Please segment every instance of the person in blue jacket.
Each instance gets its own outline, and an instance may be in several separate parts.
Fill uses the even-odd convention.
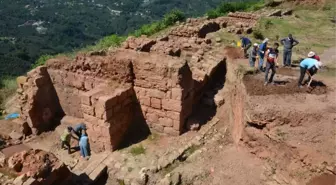
[[[82,158],[88,158],[90,155],[90,149],[89,140],[87,135],[85,131],[84,130],[80,138],[79,144],[80,150],[80,154]]]
[[[258,68],[260,71],[264,71],[263,65],[264,61],[263,62],[265,54],[267,50],[267,47],[269,39],[267,38],[265,39],[264,40],[261,44],[260,44],[258,53],[259,57],[259,63]]]
[[[86,131],[86,125],[83,123],[79,123],[79,124],[74,127],[73,126],[73,131],[76,135],[78,138],[79,140],[82,134],[82,131]]]
[[[241,44],[241,46],[244,51],[244,56],[247,57],[248,57],[247,54],[248,49],[250,48],[252,44],[250,39],[246,37],[242,36],[240,36]]]
[[[318,69],[322,66],[322,63],[317,60],[313,58],[305,58],[300,64],[300,75],[298,83],[298,87],[301,88],[302,88],[302,82],[306,73],[309,75],[308,80],[309,82],[311,78],[314,74],[316,74]]]

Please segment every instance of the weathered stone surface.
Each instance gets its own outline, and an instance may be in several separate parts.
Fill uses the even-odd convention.
[[[163,109],[173,111],[180,112],[182,109],[181,101],[169,99],[162,99],[162,107]]]

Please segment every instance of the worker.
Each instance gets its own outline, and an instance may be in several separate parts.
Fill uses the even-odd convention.
[[[267,46],[269,39],[267,38],[265,39],[264,40],[261,44],[260,44],[258,52],[259,57],[259,61],[258,68],[260,71],[264,71],[263,64],[263,62],[266,50],[267,50]]]
[[[240,36],[242,50],[244,50],[244,57],[248,58],[246,57],[248,57],[247,54],[248,49],[250,48],[252,44],[251,45],[251,40],[249,38],[242,36]]]
[[[304,87],[302,86],[302,82],[306,73],[307,73],[309,77],[308,76],[308,81],[310,81],[313,75],[317,73],[318,69],[322,66],[322,63],[317,60],[313,58],[305,58],[300,64],[300,77],[298,83],[298,87],[300,88]]]
[[[258,57],[258,44],[256,43],[255,42],[251,51],[250,50],[249,59],[249,63],[250,67],[255,67],[255,63]]]
[[[266,52],[266,64],[265,77],[265,81],[264,85],[268,85],[266,84],[270,83],[274,84],[273,79],[276,72],[276,66],[278,58],[279,51],[278,50],[279,44],[275,42],[273,48],[269,48]],[[268,75],[270,68],[272,71],[270,78],[268,80]]]
[[[74,127],[73,130],[76,135],[78,138],[79,140],[82,134],[83,129],[85,131],[86,129],[86,125],[84,123],[80,123]]]
[[[290,67],[291,65],[292,49],[295,46],[299,44],[299,42],[292,37],[292,34],[289,34],[288,37],[281,40],[281,44],[284,45],[283,61],[283,65],[286,66]]]
[[[313,58],[319,61],[320,61],[320,57],[318,55],[317,56],[315,52],[311,51],[308,53],[308,58]]]
[[[72,137],[71,130],[72,132],[73,128],[69,126],[69,127],[66,128],[61,136],[61,148],[64,149],[68,149],[68,154],[72,153],[71,152],[71,146],[70,142]],[[63,147],[65,146],[68,148]]]
[[[80,154],[82,158],[88,158],[90,155],[90,149],[88,137],[84,129],[83,132],[80,138],[79,144],[80,150]]]

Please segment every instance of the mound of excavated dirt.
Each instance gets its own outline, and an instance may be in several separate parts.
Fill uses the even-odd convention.
[[[228,46],[224,48],[224,51],[227,56],[232,59],[235,59],[244,58],[244,55],[243,50],[242,50],[239,48],[234,47],[230,46]]]
[[[50,153],[40,150],[30,150],[14,154],[13,156],[9,158],[8,163],[8,167],[15,170],[17,172],[21,174],[26,174],[28,177],[43,178],[47,177],[51,172],[53,168],[58,166],[62,163],[53,155],[55,154]]]
[[[254,76],[250,75],[246,75],[243,80],[247,91],[249,95],[259,95],[282,94],[306,93],[321,95],[319,94],[325,94],[327,91],[327,86],[320,82],[315,82],[311,84],[312,88],[309,88],[305,87],[301,89],[297,87],[297,81],[294,81],[276,82],[276,85],[268,84],[270,85],[264,86],[263,80],[255,78]]]

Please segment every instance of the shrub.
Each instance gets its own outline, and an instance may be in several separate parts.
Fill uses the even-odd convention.
[[[249,1],[245,2],[225,2],[219,5],[216,9],[208,11],[206,14],[210,19],[220,17],[218,16],[223,16],[230,12],[242,11],[251,10],[261,9],[264,5],[263,1]]]
[[[260,30],[257,30],[253,31],[253,37],[256,39],[263,40],[264,38],[264,36]]]
[[[162,22],[165,27],[173,25],[177,22],[180,21],[184,21],[185,19],[185,15],[179,10],[175,9],[173,10],[169,13],[165,15],[162,21]]]
[[[123,36],[119,36],[114,34],[114,35],[107,36],[99,40],[94,47],[95,50],[99,50],[111,47],[112,46],[116,47],[121,45],[120,44],[127,38]]]
[[[54,57],[55,56],[49,55],[43,55],[38,58],[38,59],[32,66],[33,69],[39,66],[40,66],[44,65],[46,61]]]
[[[184,14],[180,11],[175,9],[176,10],[173,10],[169,13],[165,14],[164,18],[160,21],[157,21],[150,24],[146,24],[141,27],[141,28],[134,31],[131,35],[138,37],[142,35],[146,35],[149,36],[154,34],[166,28],[175,24],[176,22],[185,20],[185,18]]]
[[[264,24],[265,29],[269,29],[273,24],[274,23],[270,20],[266,20],[266,22]]]
[[[13,77],[3,77],[0,82],[0,110],[6,108],[4,107],[5,101],[8,97],[10,97],[14,94],[15,94],[17,87],[16,79]]]
[[[139,146],[135,146],[131,148],[130,153],[134,156],[142,154],[146,153],[145,152],[145,148],[141,145],[137,145]]]

